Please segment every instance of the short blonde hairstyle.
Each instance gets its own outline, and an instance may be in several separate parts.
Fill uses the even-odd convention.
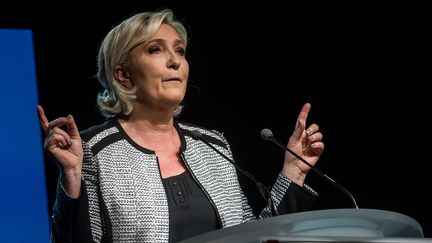
[[[128,116],[132,111],[134,106],[134,100],[136,99],[135,90],[126,90],[116,79],[114,73],[114,68],[118,65],[127,64],[129,56],[132,49],[148,40],[159,28],[163,24],[167,24],[171,26],[175,29],[186,46],[187,44],[187,32],[183,24],[175,19],[172,11],[168,9],[155,12],[144,12],[136,14],[116,25],[107,35],[102,42],[97,59],[98,69],[96,77],[102,85],[104,90],[98,94],[97,101],[98,106],[103,116],[108,117],[114,117],[120,114]],[[174,112],[174,116],[179,115],[183,106],[178,106]]]

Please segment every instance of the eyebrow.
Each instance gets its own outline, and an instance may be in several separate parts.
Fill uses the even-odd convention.
[[[166,40],[161,38],[157,38],[159,39],[154,39],[150,40],[146,43],[145,44],[146,46],[153,43],[160,43],[165,44],[166,42]],[[182,40],[178,39],[177,38],[174,42],[174,46],[175,45],[181,44],[184,45],[184,42]]]

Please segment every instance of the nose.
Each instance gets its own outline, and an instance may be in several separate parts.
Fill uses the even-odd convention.
[[[181,61],[178,55],[175,51],[174,51],[170,53],[169,56],[168,64],[168,68],[171,68],[175,70],[178,70],[181,64]]]
[[[173,68],[174,70],[178,70],[180,66],[180,62],[172,62],[169,66],[169,68]]]

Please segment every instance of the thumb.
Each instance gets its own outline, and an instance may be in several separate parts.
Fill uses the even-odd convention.
[[[71,138],[79,138],[80,136],[78,128],[76,124],[72,115],[68,115],[67,118],[67,122],[66,124],[68,132]]]

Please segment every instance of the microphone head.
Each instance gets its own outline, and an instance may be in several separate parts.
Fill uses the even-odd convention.
[[[193,139],[197,140],[202,138],[202,133],[197,130],[193,130],[192,132],[191,130],[191,135]]]
[[[263,128],[265,129],[262,129],[261,133],[261,137],[265,140],[266,140],[266,141],[270,139],[270,137],[273,137],[273,134],[271,130],[267,128]]]

